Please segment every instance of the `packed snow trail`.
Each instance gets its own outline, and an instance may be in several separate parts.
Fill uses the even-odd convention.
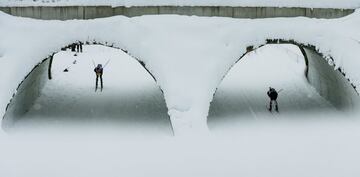
[[[84,45],[84,53],[78,53],[78,56],[74,56],[75,53],[68,50],[57,53],[54,57],[52,68],[53,74],[53,80],[49,80],[45,86],[40,97],[36,101],[33,107],[24,116],[17,120],[13,120],[14,124],[9,130],[23,130],[28,128],[32,130],[40,129],[62,129],[72,127],[79,127],[113,128],[128,134],[141,133],[172,134],[171,127],[164,99],[160,90],[151,76],[137,61],[120,50],[108,47],[96,45]],[[102,92],[98,91],[94,93],[95,85],[95,77],[94,68],[92,60],[97,64],[104,64],[111,59],[109,64],[105,66],[103,78],[104,82],[104,88]],[[69,72],[63,72],[64,68],[68,68]]]
[[[326,119],[328,115],[338,112],[332,105],[319,95],[316,91],[307,81],[304,74],[305,68],[305,61],[298,47],[294,45],[268,45],[249,53],[236,64],[234,66],[223,80],[215,95],[214,99],[211,105],[208,119],[209,129],[221,130],[226,126],[236,127],[244,121],[253,120],[286,119],[286,120],[298,118],[301,114],[301,119],[312,118],[322,118]],[[278,90],[283,89],[279,94],[278,101],[280,113],[273,111],[271,114],[266,108],[269,104],[269,99],[266,93],[270,86]]]

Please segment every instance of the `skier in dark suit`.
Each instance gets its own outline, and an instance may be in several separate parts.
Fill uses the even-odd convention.
[[[103,89],[103,81],[102,77],[103,73],[103,68],[101,64],[98,64],[96,68],[95,67],[94,71],[96,74],[96,83],[95,92],[97,91],[98,85],[98,80],[100,76],[101,88],[101,92]]]
[[[274,88],[269,87],[269,91],[267,93],[268,97],[269,95],[270,100],[270,104],[268,108],[269,111],[272,111],[272,103],[275,103],[275,110],[276,112],[280,111],[278,109],[278,105],[277,101],[278,93]]]

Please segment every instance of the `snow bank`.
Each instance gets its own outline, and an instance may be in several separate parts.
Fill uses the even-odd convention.
[[[177,138],[167,138],[127,139],[111,132],[95,131],[89,132],[80,137],[75,133],[63,131],[58,135],[49,135],[45,133],[40,137],[28,134],[24,136],[12,136],[0,137],[1,150],[0,155],[0,175],[6,177],[93,177],[105,176],[112,177],[122,176],[135,177],[153,176],[162,177],[172,176],[177,177],[197,177],[201,176],[212,177],[219,177],[223,176],[234,177],[242,176],[251,177],[267,176],[290,177],[337,177],[341,176],[352,177],[358,177],[360,173],[358,166],[360,162],[360,156],[359,152],[360,144],[357,140],[360,134],[358,121],[345,122],[333,121],[328,121],[313,122],[308,124],[300,122],[289,123],[285,122],[242,124],[232,136],[217,136],[211,139],[205,137],[197,139],[185,140]]]
[[[165,6],[231,6],[254,7],[296,7],[319,8],[337,8],[352,9],[359,8],[360,4],[359,0],[300,0],[302,1],[296,0],[239,0],[195,0],[197,1],[191,0],[139,0],[3,0],[0,2],[0,6],[97,6],[101,5],[112,6]]]
[[[174,129],[176,133],[185,131],[200,130],[207,131],[206,120],[210,103],[214,93],[223,78],[234,63],[246,52],[246,48],[251,45],[256,47],[265,44],[267,39],[276,39],[293,40],[302,44],[316,46],[318,51],[328,58],[333,57],[335,68],[341,68],[353,84],[360,88],[360,74],[359,70],[360,40],[360,10],[344,18],[328,20],[303,18],[281,18],[252,20],[248,19],[214,18],[204,17],[169,15],[129,18],[121,16],[94,20],[46,21],[15,17],[0,13],[0,54],[1,52],[0,64],[4,69],[0,70],[0,115],[4,114],[6,106],[14,93],[18,85],[31,70],[36,65],[43,59],[67,45],[77,40],[102,42],[129,51],[129,54],[144,62],[146,66],[156,79],[158,84],[164,92],[164,95]]]

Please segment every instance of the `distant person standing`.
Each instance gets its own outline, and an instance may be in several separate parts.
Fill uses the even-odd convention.
[[[71,43],[71,51],[74,52],[76,51],[76,46],[74,42],[72,45]]]
[[[80,40],[79,45],[81,54],[83,51],[83,44]]]
[[[101,88],[101,92],[103,89],[103,81],[102,77],[103,73],[103,68],[101,64],[98,64],[96,68],[95,66],[94,72],[96,73],[96,83],[95,92],[97,91],[98,85],[98,80],[100,76]]]
[[[274,88],[270,87],[269,88],[269,89],[267,93],[267,94],[270,99],[270,103],[268,109],[271,113],[272,109],[272,104],[275,103],[275,110],[276,112],[280,111],[278,109],[278,105],[277,101],[278,93]]]
[[[74,44],[76,45],[76,51],[78,54],[80,50],[80,46],[79,43]]]

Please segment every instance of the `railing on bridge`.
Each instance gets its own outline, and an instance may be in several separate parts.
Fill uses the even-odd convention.
[[[75,19],[90,19],[114,16],[117,15],[122,15],[130,17],[145,15],[172,14],[186,15],[207,16],[231,17],[234,18],[260,18],[283,17],[296,17],[301,16],[313,18],[339,18],[350,14],[354,12],[354,9],[342,9],[320,8],[291,8],[283,7],[285,8],[273,7],[240,7],[206,6],[160,6],[126,7],[122,6],[118,7],[104,6],[63,6],[53,7],[49,6],[37,7],[0,7],[0,10],[11,15],[18,16],[49,20],[50,19],[62,20]]]

